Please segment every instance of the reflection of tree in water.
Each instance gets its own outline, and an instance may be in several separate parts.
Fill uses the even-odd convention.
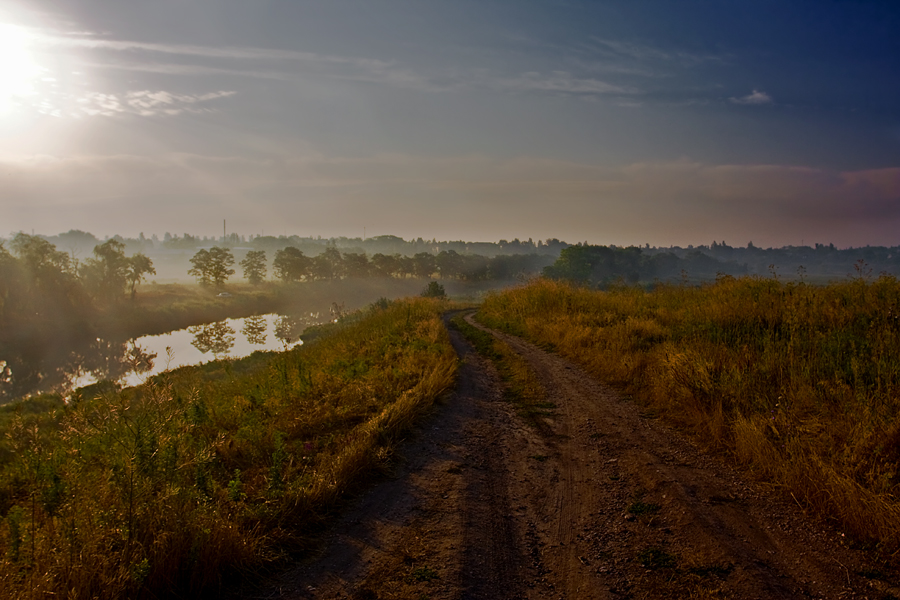
[[[246,338],[249,343],[255,345],[261,345],[266,343],[266,332],[267,326],[265,317],[261,316],[253,316],[245,318],[241,332]]]
[[[46,346],[26,346],[9,360],[0,360],[0,403],[36,392],[59,392],[67,395],[79,384],[79,380],[86,375],[97,381],[118,381],[132,373],[143,373],[152,371],[156,354],[147,352],[133,341],[109,340],[94,338],[85,341],[73,349],[63,350],[50,344]]]
[[[203,354],[210,352],[217,356],[228,353],[234,345],[235,339],[234,335],[235,331],[224,321],[204,325],[189,327],[188,331],[195,336],[191,344]]]
[[[81,371],[89,373],[99,381],[107,380],[117,381],[132,373],[146,373],[153,369],[156,353],[148,353],[132,340],[126,342],[118,340],[105,340],[97,338],[89,347],[87,352],[81,357]]]
[[[4,398],[12,387],[13,380],[11,367],[6,360],[0,360],[0,399]]]
[[[287,315],[281,315],[275,323],[275,335],[286,347],[298,340],[303,330],[305,324],[303,320],[297,316]]]

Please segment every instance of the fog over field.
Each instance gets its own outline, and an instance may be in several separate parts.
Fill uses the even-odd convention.
[[[218,237],[224,218],[240,235],[361,238],[382,235],[447,240],[556,239],[594,244],[680,246],[726,240],[733,246],[896,245],[900,213],[900,55],[897,6],[886,2],[666,2],[662,0],[581,2],[431,2],[340,0],[329,2],[206,0],[115,4],[94,0],[3,0],[0,4],[0,235],[84,230],[100,236],[175,233]]]

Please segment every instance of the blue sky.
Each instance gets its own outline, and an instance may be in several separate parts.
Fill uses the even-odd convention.
[[[891,2],[820,0],[814,2],[706,1],[652,2],[354,0],[302,1],[169,0],[113,3],[97,0],[0,2],[0,235],[19,230],[49,233],[79,228],[101,235],[174,232],[216,234],[224,217],[240,233],[361,236],[383,234],[446,239],[549,238],[607,244],[699,244],[723,239],[733,244],[777,245],[821,242],[841,245],[900,244],[900,8]]]

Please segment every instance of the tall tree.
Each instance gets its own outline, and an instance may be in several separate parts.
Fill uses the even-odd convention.
[[[343,256],[343,270],[347,277],[362,278],[367,277],[371,274],[372,267],[366,255],[361,253],[345,253]]]
[[[69,255],[56,249],[54,245],[43,238],[22,233],[18,233],[12,241],[12,247],[23,264],[24,269],[33,284],[44,288],[72,278],[75,274],[73,265]]]
[[[416,277],[430,277],[437,269],[437,263],[434,255],[426,252],[418,253],[413,257],[413,272]]]
[[[266,254],[264,250],[250,250],[240,264],[243,270],[243,275],[251,284],[256,285],[262,283],[265,278],[267,272],[266,259]]]
[[[343,274],[343,259],[339,250],[333,245],[328,245],[322,253],[313,258],[312,270],[313,274],[316,279],[330,279],[341,278]]]
[[[400,255],[386,255],[381,253],[377,253],[372,256],[372,260],[371,262],[373,269],[377,275],[388,277],[392,277],[396,275],[400,266],[398,259]]]
[[[230,268],[234,263],[234,256],[228,248],[213,247],[208,250],[202,249],[195,254],[190,260],[193,266],[187,274],[197,277],[199,282],[203,287],[212,285],[219,286],[223,285],[228,278],[236,272]]]
[[[101,244],[95,246],[93,251],[94,257],[85,261],[81,268],[81,273],[90,293],[96,298],[106,301],[115,301],[123,291],[128,280],[129,261],[124,252],[125,244],[113,238]]]
[[[130,286],[130,290],[131,298],[134,299],[136,292],[136,287],[141,281],[145,280],[145,276],[149,274],[156,274],[156,271],[150,258],[141,253],[137,253],[128,259],[128,268],[126,278]]]
[[[312,266],[312,259],[304,255],[302,251],[295,247],[289,246],[280,250],[276,251],[273,263],[273,271],[276,277],[285,282],[300,281],[303,279],[310,277],[310,270]]]

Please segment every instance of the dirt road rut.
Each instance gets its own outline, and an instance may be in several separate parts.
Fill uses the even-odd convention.
[[[864,552],[849,548],[840,533],[817,525],[777,492],[746,480],[727,465],[698,451],[692,444],[584,373],[579,367],[518,338],[490,331],[526,360],[547,393],[543,427],[527,426],[503,397],[502,385],[492,365],[476,354],[458,332],[451,330],[451,339],[462,360],[458,388],[403,451],[404,459],[391,480],[381,483],[355,503],[329,534],[320,554],[285,574],[257,598],[437,599],[450,598],[604,599],[609,598],[892,598],[900,594]]]

